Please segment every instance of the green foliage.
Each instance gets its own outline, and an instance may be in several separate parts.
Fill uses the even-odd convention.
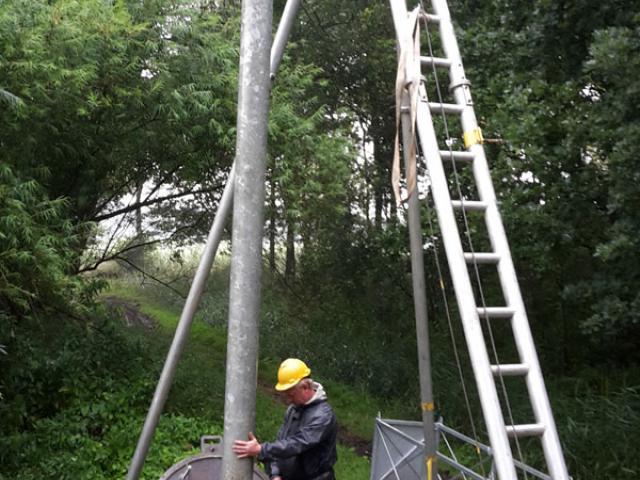
[[[326,223],[340,217],[346,209],[346,193],[349,183],[350,169],[348,163],[354,158],[350,143],[341,130],[327,132],[324,123],[327,113],[314,96],[312,88],[319,74],[316,68],[298,66],[291,68],[283,65],[273,92],[269,129],[270,156],[272,160],[271,178],[284,205],[284,215],[286,223],[294,225],[302,236],[305,243],[311,247],[316,239],[327,227]]]
[[[37,421],[32,431],[5,436],[0,442],[3,452],[3,471],[12,478],[20,479],[57,478],[103,479],[124,478],[131,459],[131,453],[141,429],[144,416],[144,409],[152,392],[151,382],[138,381],[125,386],[122,382],[111,391],[93,391],[91,397],[79,399],[76,403],[55,416]],[[179,415],[166,415],[159,422],[141,479],[157,479],[172,464],[187,456],[199,453],[200,434],[221,434],[220,430],[203,420]]]
[[[51,415],[66,407],[81,392],[92,392],[111,387],[127,377],[128,363],[136,361],[135,342],[128,343],[103,314],[95,310],[93,320],[87,324],[80,324],[63,317],[50,317],[56,320],[46,323],[27,318],[17,323],[4,316],[0,328],[8,353],[0,358],[2,368],[0,376],[3,397],[0,401],[0,416],[3,420],[4,431],[10,433],[29,428],[40,419]],[[105,370],[110,371],[110,376],[104,377]]]
[[[11,103],[14,108],[0,110],[0,140],[3,146],[0,159],[19,169],[25,178],[36,178],[45,188],[51,198],[66,197],[71,221],[76,222],[96,218],[106,207],[117,208],[117,198],[133,191],[147,180],[193,190],[196,183],[215,190],[220,170],[227,170],[231,162],[234,142],[238,25],[233,17],[224,21],[213,11],[195,8],[190,2],[159,1],[146,3],[63,0],[53,2],[18,0],[4,3],[0,9],[0,29],[6,33],[0,43],[0,82],[3,101]],[[167,217],[167,207],[158,213]]]
[[[631,260],[637,257],[633,239],[637,237],[637,187],[632,159],[637,157],[637,149],[629,139],[637,135],[637,115],[632,107],[637,98],[637,6],[632,2],[595,2],[586,0],[567,5],[547,1],[527,2],[512,0],[505,2],[452,2],[451,9],[460,26],[460,42],[468,77],[472,80],[477,111],[486,137],[500,139],[500,147],[488,146],[496,188],[534,331],[541,344],[542,360],[552,368],[568,371],[586,363],[639,361],[631,347],[639,332],[634,314],[638,266]]]
[[[138,104],[141,63],[129,58],[136,49],[140,50],[140,27],[131,24],[130,18],[120,2],[114,8],[101,1],[81,2],[71,0],[58,2],[30,1],[5,2],[0,10],[0,29],[5,33],[0,48],[2,83],[23,102],[24,107],[16,111],[3,110],[0,119],[2,127],[3,160],[18,167],[26,174],[43,182],[51,197],[70,197],[70,211],[85,219],[107,181],[106,175],[117,167],[117,161],[109,155],[115,140],[137,120],[128,120]],[[50,173],[42,177],[43,166]]]
[[[586,68],[590,81],[591,107],[594,126],[591,141],[592,162],[600,166],[607,191],[606,207],[611,226],[593,252],[600,265],[592,279],[577,286],[573,292],[581,299],[591,305],[590,316],[582,323],[585,331],[600,344],[598,350],[609,352],[614,348],[617,360],[628,361],[634,358],[637,351],[633,346],[640,337],[640,319],[637,314],[640,298],[637,293],[640,286],[640,264],[637,260],[640,249],[637,239],[640,232],[640,190],[638,186],[637,159],[638,147],[631,139],[640,134],[640,114],[630,106],[640,101],[640,84],[638,80],[640,45],[638,38],[640,30],[640,14],[636,14],[631,27],[613,27],[595,32]]]
[[[338,446],[338,462],[335,469],[336,477],[346,480],[364,480],[370,477],[370,462],[368,458],[360,456],[352,449],[339,445]]]
[[[66,219],[66,203],[62,200],[49,200],[38,183],[34,180],[24,181],[16,177],[10,166],[1,164],[0,172],[0,307],[14,315],[26,313],[34,307],[50,310],[66,310],[73,314],[86,312],[85,305],[98,286],[100,282],[83,282],[71,275],[74,267],[76,242],[79,230]]]
[[[273,286],[265,294],[265,309],[261,342],[266,355],[278,358],[297,355],[320,367],[320,372],[340,381],[357,384],[382,396],[410,390],[414,387],[414,372],[407,366],[415,364],[415,325],[407,300],[409,287],[407,273],[408,262],[402,237],[396,230],[349,233],[349,227],[345,226],[342,231],[333,230],[324,240],[304,249],[300,256],[302,274],[299,282],[292,286],[295,296],[287,300],[286,291]]]
[[[640,436],[638,429],[633,427],[640,421],[640,393],[637,387],[624,387],[607,394],[598,394],[592,391],[587,395],[557,399],[554,406],[559,423],[560,436],[565,446],[565,450],[571,473],[575,478],[606,478],[633,479],[638,477],[640,470],[636,452]],[[603,444],[612,441],[611,448],[603,449]],[[587,462],[580,459],[592,459]]]

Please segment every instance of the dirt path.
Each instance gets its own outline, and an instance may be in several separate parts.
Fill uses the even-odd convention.
[[[141,312],[137,303],[125,300],[115,297],[105,297],[104,302],[109,310],[121,312],[123,322],[127,327],[138,326],[151,330],[157,327],[157,321]]]

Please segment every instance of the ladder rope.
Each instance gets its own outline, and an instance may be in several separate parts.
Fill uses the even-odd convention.
[[[440,115],[442,119],[445,133],[445,142],[449,150],[454,177],[456,191],[462,206],[461,210],[465,231],[464,233],[470,248],[470,253],[475,256],[475,252],[472,239],[468,220],[464,206],[465,201],[460,182],[460,177],[458,173],[455,160],[453,158],[453,141],[451,137],[447,119],[444,109],[444,103],[436,66],[432,61],[432,73],[434,77],[436,90],[440,106]],[[485,313],[483,317],[489,336],[492,352],[497,366],[500,366],[500,362],[489,316]],[[515,425],[513,414],[509,397],[504,380],[503,375],[498,375],[500,379],[501,388],[509,419],[512,425]],[[477,284],[482,306],[486,313],[486,300],[479,272],[478,263],[474,259],[473,264],[474,270],[474,274]],[[434,57],[431,35],[428,26],[426,15],[423,20],[427,38],[429,52],[430,58]],[[520,461],[524,461],[522,450],[517,435],[515,439],[516,448],[518,455]],[[427,13],[422,0],[419,0],[422,11]],[[528,477],[526,471],[524,473],[525,480]]]

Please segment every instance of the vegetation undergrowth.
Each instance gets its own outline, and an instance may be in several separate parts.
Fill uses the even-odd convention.
[[[20,327],[40,334],[31,334],[23,370],[14,370],[13,387],[23,393],[0,405],[6,432],[0,440],[0,479],[82,478],[107,479],[124,477],[175,329],[184,301],[168,294],[166,289],[130,273],[120,272],[101,295],[104,302],[116,298],[155,320],[155,329],[144,326],[125,327],[120,317],[99,308],[90,327],[72,322],[35,328],[26,322]],[[229,274],[224,259],[214,271],[181,359],[164,414],[151,447],[142,478],[155,479],[180,459],[198,453],[200,435],[221,434],[223,421],[226,335],[224,323],[226,296],[221,293]],[[579,382],[571,378],[550,377],[547,382],[557,422],[573,478],[635,478],[639,468],[631,451],[640,441],[636,427],[640,418],[640,395],[637,376],[628,372],[620,376],[610,375],[604,384],[602,372],[594,371]],[[327,366],[319,365],[317,379],[325,385],[342,427],[352,436],[371,441],[374,417],[379,413],[388,418],[418,419],[418,402],[413,389],[399,383],[397,395],[384,398],[372,396],[364,384],[343,383]],[[272,386],[279,361],[278,350],[284,347],[275,335],[282,327],[269,331],[263,324],[257,403],[256,436],[264,441],[273,438],[280,424],[285,408],[273,394]],[[436,402],[448,425],[465,429],[465,404],[459,390],[436,388]],[[338,478],[348,480],[369,478],[369,462],[348,445],[339,446]],[[454,366],[435,348],[434,378],[436,386],[455,383]],[[284,321],[288,312],[281,293],[267,287],[263,295],[272,302],[264,314]],[[307,328],[304,343],[313,346],[321,333]],[[611,445],[601,445],[602,436],[621,440]],[[517,395],[510,401],[519,406],[521,399]],[[188,287],[187,279],[178,288]],[[455,453],[465,456],[464,448]],[[518,406],[514,415],[522,415]],[[537,461],[535,454],[527,460]]]

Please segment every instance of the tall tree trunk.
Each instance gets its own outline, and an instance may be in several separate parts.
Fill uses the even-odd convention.
[[[295,261],[296,263],[295,254],[295,245],[294,240],[295,232],[292,223],[289,222],[287,225],[286,248],[285,280],[289,285],[295,278]]]
[[[136,185],[135,201],[138,206],[134,212],[135,237],[131,243],[141,245],[144,241],[143,221],[142,214],[142,209],[139,205],[141,202],[144,184],[144,183]],[[142,246],[138,246],[129,252],[126,256],[129,261],[140,268],[144,268],[144,258],[145,248]]]
[[[141,208],[142,207],[138,206],[135,211],[135,220],[136,236],[138,239],[142,237],[143,232],[142,225],[142,215]],[[136,204],[140,206],[142,195],[143,185],[141,184],[137,186],[136,193]]]
[[[373,122],[371,128],[371,136],[373,140],[374,150],[373,181],[375,209],[375,222],[376,228],[381,228],[383,224],[385,216],[389,216],[389,208],[392,195],[391,194],[390,173],[393,156],[393,137],[388,127],[384,122]]]
[[[269,181],[270,191],[270,209],[269,232],[269,264],[271,273],[276,272],[276,260],[275,255],[276,245],[276,208],[275,183],[272,171]]]

